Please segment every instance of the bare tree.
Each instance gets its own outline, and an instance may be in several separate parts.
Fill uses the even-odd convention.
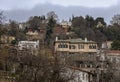
[[[120,25],[120,14],[116,14],[118,15],[114,15],[114,17],[112,17],[111,24],[116,24]]]
[[[71,77],[67,78],[61,76],[61,74],[65,72],[66,71],[65,68],[66,70],[65,66],[66,64],[60,61],[60,59],[56,56],[50,56],[52,57],[48,56],[48,54],[46,52],[42,54],[40,53],[39,52],[38,56],[32,55],[29,50],[26,50],[25,52],[24,50],[22,56],[14,54],[12,56],[11,55],[9,59],[10,61],[8,62],[12,62],[11,67],[13,66],[15,69],[16,82],[69,82],[67,81],[71,80],[72,75],[71,73]]]
[[[56,20],[58,20],[58,16],[57,15],[54,11],[51,11],[47,13],[47,17],[48,19],[52,17]]]
[[[3,15],[3,11],[0,11],[0,25],[4,23],[3,22],[5,21],[5,16]]]

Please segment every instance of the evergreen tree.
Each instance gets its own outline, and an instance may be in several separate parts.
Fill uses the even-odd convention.
[[[114,40],[111,47],[113,47],[110,49],[115,50],[120,50],[120,40]]]
[[[52,38],[53,29],[55,26],[56,22],[53,17],[52,17],[48,19],[47,27],[46,36],[45,41],[46,39],[47,44],[50,44],[50,42]]]

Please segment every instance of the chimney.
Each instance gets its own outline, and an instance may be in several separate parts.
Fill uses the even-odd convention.
[[[87,38],[85,36],[85,42],[87,42]]]
[[[58,41],[58,37],[57,36],[55,41]]]

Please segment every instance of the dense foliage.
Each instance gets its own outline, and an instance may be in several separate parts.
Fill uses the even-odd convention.
[[[107,25],[105,21],[104,22],[104,18],[100,17],[94,18],[91,16],[87,15],[86,17],[80,16],[74,17],[74,15],[70,21],[72,22],[72,28],[68,29],[71,31],[75,33],[75,34],[72,35],[72,37],[76,37],[76,34],[78,38],[82,38],[84,39],[86,37],[90,40],[96,41],[100,46],[101,44],[101,43],[105,41],[109,41],[120,40],[120,25],[119,23],[120,19],[119,21],[120,16],[119,15],[115,15],[112,19],[111,23],[112,23],[111,25]],[[33,31],[38,30],[39,32],[39,30],[44,28],[46,31],[45,41],[49,44],[51,40],[53,40],[52,34],[54,34],[53,31],[53,30],[55,27],[58,21],[57,22],[58,17],[53,11],[48,13],[47,12],[47,17],[43,16],[31,16],[28,21],[24,22],[25,26],[26,25],[24,29],[22,30],[19,29],[19,23],[15,21],[9,21],[9,24],[4,24],[3,26],[3,23],[2,23],[4,19],[3,12],[0,13],[0,35],[6,34],[12,36],[16,36],[14,37],[18,40],[25,40],[26,38],[25,34],[30,28]],[[62,36],[61,34],[60,36]]]
[[[77,37],[82,37],[82,38],[86,37],[90,40],[96,41],[97,42],[101,44],[102,42],[108,40],[108,41],[111,40],[111,41],[119,39],[120,35],[119,32],[120,34],[120,25],[116,24],[116,23],[112,25],[108,25],[107,27],[106,21],[105,23],[104,18],[100,17],[99,17],[95,19],[92,17],[87,15],[85,18],[81,16],[77,17],[73,17],[72,20],[73,28],[72,30],[79,36]]]

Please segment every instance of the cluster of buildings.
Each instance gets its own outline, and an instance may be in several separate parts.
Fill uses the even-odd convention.
[[[69,67],[68,67],[70,71],[68,72],[72,72],[74,71],[76,76],[75,81],[70,81],[73,82],[94,82],[98,81],[99,72],[98,75],[95,77],[98,79],[94,80],[94,77],[93,77],[96,72],[100,71],[100,74],[102,71],[106,72],[107,68],[108,68],[110,63],[113,63],[113,69],[115,69],[120,70],[120,51],[110,50],[112,42],[103,42],[102,47],[100,48],[98,48],[98,46],[96,42],[91,40],[86,39],[88,38],[83,39],[79,38],[71,39],[73,38],[65,39],[59,39],[57,36],[55,40],[54,43],[54,54],[55,54],[61,58],[63,62],[68,62],[73,66]],[[41,29],[33,31],[30,28],[26,34],[26,36],[27,40],[23,41],[19,41],[17,45],[18,50],[21,51],[27,49],[25,50],[30,50],[32,54],[33,54],[37,55],[39,50],[41,46],[41,42],[43,41],[45,37],[46,31],[45,29]],[[63,34],[70,34],[69,29],[71,25],[71,23],[65,21],[61,21],[63,22],[53,30],[55,32],[53,32],[56,36]],[[14,39],[15,41],[15,37],[11,36],[2,35],[1,38],[1,42],[2,44],[6,44],[11,43]],[[22,27],[20,24],[20,29],[22,29]],[[116,72],[119,74],[120,74],[120,73]],[[96,71],[97,70],[99,71]]]
[[[59,56],[59,57],[64,60],[62,61],[69,62],[71,65],[71,60],[72,62],[72,66],[76,68],[73,69],[78,72],[77,80],[76,82],[100,82],[100,75],[104,74],[102,73],[107,73],[108,69],[109,70],[113,71],[114,70],[113,76],[117,74],[119,77],[120,73],[120,51],[112,50],[110,50],[112,42],[110,41],[103,42],[101,48],[99,48],[96,42],[89,40],[86,39],[88,38],[82,39],[79,38],[75,39],[68,39],[64,40],[62,39],[58,39],[58,37],[56,37],[54,48],[54,50],[55,54]],[[87,81],[84,81],[85,79],[82,79],[85,78],[84,75],[87,74],[91,76],[91,77],[89,77],[89,80],[87,79],[86,80]],[[96,80],[94,79],[95,77],[93,77],[96,73],[97,74],[96,76]],[[83,74],[81,75],[79,75],[79,74]],[[87,78],[88,78],[87,75],[86,78]],[[84,74],[81,73],[86,73]],[[84,77],[82,78],[80,77]]]

